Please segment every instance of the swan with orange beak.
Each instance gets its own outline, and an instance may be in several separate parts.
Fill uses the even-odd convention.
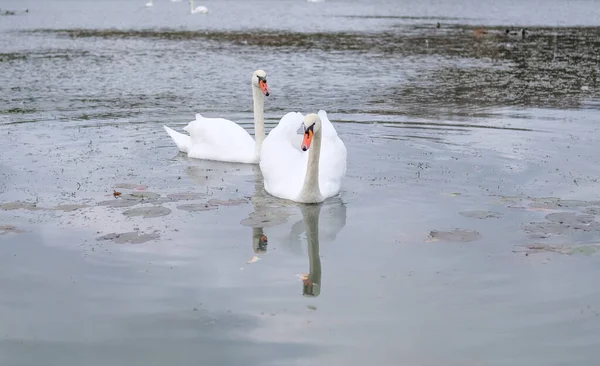
[[[292,112],[285,115],[280,122],[269,134],[265,140],[261,152],[260,167],[263,174],[265,191],[276,197],[303,203],[318,203],[339,193],[342,179],[346,171],[346,163],[347,151],[343,142],[338,136],[334,127],[328,119],[325,111],[321,110],[318,114],[311,113],[305,116],[300,113]],[[298,134],[302,134],[301,144],[297,138]],[[295,128],[299,123],[301,128]]]
[[[304,129],[304,137],[301,146],[302,151],[306,151],[309,149],[313,139],[314,134],[314,130],[316,123],[316,121],[306,128],[306,118],[305,121],[301,127],[305,128]],[[317,120],[319,120],[319,126],[318,131],[320,131],[320,121],[317,115]],[[310,119],[309,122],[310,124]]]
[[[189,135],[181,134],[164,125],[165,130],[175,143],[178,149],[189,157],[199,159],[218,161],[239,163],[258,164],[262,145],[265,138],[264,115],[264,106],[265,96],[270,96],[270,91],[267,85],[267,73],[263,70],[257,70],[252,74],[251,81],[253,100],[254,122],[254,139],[244,128],[232,121],[222,118],[211,118],[196,114],[196,119],[183,128]]]

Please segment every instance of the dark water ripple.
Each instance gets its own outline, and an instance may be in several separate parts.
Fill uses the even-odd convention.
[[[232,32],[161,29],[132,30],[110,29],[41,29],[25,32],[45,36],[67,37],[73,39],[99,39],[127,41],[142,40],[178,45],[178,52],[195,42],[200,42],[205,51],[253,53],[255,49],[297,54],[301,52],[316,58],[325,51],[336,58],[339,64],[348,57],[358,60],[354,65],[347,65],[347,71],[354,70],[358,83],[344,84],[344,88],[360,87],[357,92],[368,93],[367,106],[362,111],[419,115],[436,114],[439,108],[468,109],[471,113],[477,109],[509,105],[560,108],[594,107],[593,101],[600,97],[598,86],[600,43],[600,27],[528,28],[525,38],[507,36],[504,31],[507,27],[488,27],[485,33],[477,33],[474,27],[454,24],[438,29],[432,26],[402,26],[388,31],[352,33],[344,32],[318,33],[253,30]],[[61,62],[72,63],[79,57],[87,63],[118,64],[123,57],[148,57],[143,55],[125,55],[123,49],[110,52],[53,49],[44,51],[5,53],[0,56],[0,61],[18,69],[24,62],[51,63]],[[177,102],[192,103],[189,97],[167,93],[148,96],[120,96],[118,103],[128,110],[145,107],[150,101],[163,108],[177,108]],[[368,84],[369,80],[378,80],[394,72],[400,75],[399,83],[392,85]],[[18,102],[18,87],[11,86],[12,97],[3,102]],[[418,56],[425,67],[418,67],[406,62]],[[348,105],[337,104],[336,108],[359,113]],[[149,51],[156,57],[163,57],[157,50]],[[103,117],[103,112],[95,112],[94,116]],[[117,100],[110,98],[105,102],[112,104]],[[176,104],[169,106],[171,100]]]

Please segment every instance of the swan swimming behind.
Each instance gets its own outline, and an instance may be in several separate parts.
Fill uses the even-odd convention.
[[[148,2],[144,5],[147,7],[152,7],[153,5],[153,0],[148,0]]]
[[[265,190],[273,196],[301,203],[318,203],[339,193],[342,179],[346,172],[347,151],[344,143],[338,136],[334,127],[328,119],[325,111],[321,110],[318,114],[309,114],[303,117],[301,113],[290,112],[283,117],[279,123],[269,134],[263,143],[260,159],[260,168],[263,174]]]
[[[196,113],[196,119],[182,129],[190,134],[189,136],[175,131],[164,125],[165,130],[173,140],[180,151],[186,153],[188,157],[192,158],[218,161],[257,164],[259,160],[262,144],[265,136],[264,119],[264,97],[270,95],[267,83],[265,70],[256,70],[252,75],[251,83],[252,87],[254,104],[254,119],[255,139],[242,127],[234,122],[223,118],[208,118]]]
[[[207,7],[203,6],[199,6],[195,8],[194,7],[194,0],[189,0],[190,8],[190,14],[206,14],[209,12]]]

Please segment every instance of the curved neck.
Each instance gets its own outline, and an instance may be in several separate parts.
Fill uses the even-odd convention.
[[[254,118],[255,140],[255,152],[256,156],[259,156],[263,142],[265,137],[264,118],[264,95],[261,90],[253,85],[253,104]]]
[[[190,8],[190,12],[192,12],[194,7],[194,5],[193,0],[189,0]]]
[[[319,128],[314,134],[312,142],[309,151],[309,155],[306,174],[303,187],[300,193],[300,198],[302,202],[311,203],[319,202],[321,195],[319,184],[319,165],[321,146],[321,140],[322,132]]]

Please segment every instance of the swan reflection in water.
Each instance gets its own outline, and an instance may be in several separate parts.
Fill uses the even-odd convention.
[[[303,290],[303,296],[319,296],[321,285],[321,264],[319,252],[319,228],[318,224],[321,205],[304,205],[301,207],[308,245],[309,269],[309,274],[302,274]]]
[[[319,204],[303,204],[274,198],[264,191],[260,169],[255,172],[255,192],[251,199],[254,209],[247,218],[241,221],[242,225],[252,227],[252,245],[254,256],[246,263],[254,263],[267,253],[269,245],[275,245],[279,248],[298,254],[307,253],[309,261],[308,272],[299,275],[302,281],[303,296],[319,296],[321,289],[321,264],[319,250],[320,243],[329,243],[334,241],[339,233],[346,226],[346,207],[340,197],[333,197]],[[289,230],[286,224],[291,217],[299,215],[298,209],[303,217],[294,223]],[[307,251],[303,250],[304,245],[303,234],[305,234]]]
[[[252,228],[252,233],[253,237],[252,240],[254,253],[259,254],[265,254],[267,251],[268,240],[266,236],[264,234],[263,228],[261,227],[255,227],[257,228]]]

